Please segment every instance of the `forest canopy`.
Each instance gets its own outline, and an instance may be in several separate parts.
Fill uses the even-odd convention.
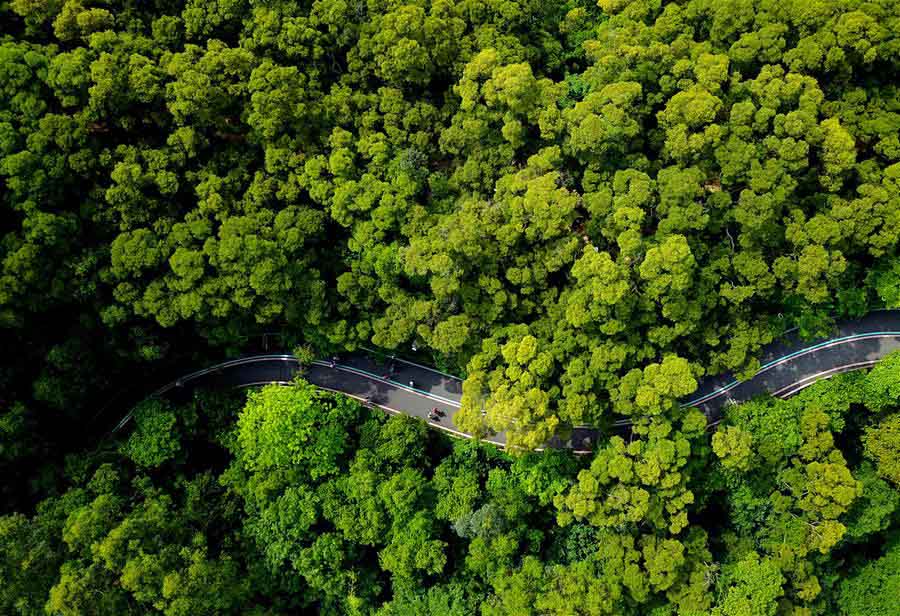
[[[898,359],[865,374],[840,379],[786,402],[763,399],[730,410],[714,435],[698,412],[678,405],[706,375],[755,373],[761,348],[795,327],[800,337],[828,335],[836,321],[900,304],[900,1],[887,0],[0,0],[0,405],[0,614],[282,614],[304,609],[359,614],[613,614],[758,616],[891,613],[897,586]],[[104,440],[109,417],[119,418],[161,381],[258,346],[263,332],[319,356],[366,347],[409,354],[466,377],[457,425],[476,435],[502,431],[516,451],[533,450],[569,426],[633,421],[632,434],[608,433],[590,457],[507,455],[476,444],[450,444],[411,422],[377,417],[355,405],[299,386],[235,399],[204,394],[195,401],[150,399],[138,405],[129,435]]]
[[[468,1],[173,1],[13,0],[0,6],[0,194],[5,212],[0,243],[0,320],[6,337],[22,341],[30,325],[59,313],[69,323],[36,350],[45,360],[67,355],[67,335],[104,332],[119,354],[137,362],[165,358],[177,328],[221,346],[258,331],[281,328],[323,349],[420,347],[433,353],[441,364],[467,373],[467,403],[459,419],[469,430],[507,430],[514,444],[534,448],[562,425],[604,422],[611,414],[660,413],[704,374],[753,373],[759,347],[793,325],[810,334],[826,332],[833,319],[861,314],[873,306],[900,307],[900,196],[900,103],[896,78],[900,52],[900,8],[893,0],[734,0]],[[70,387],[47,369],[38,398],[59,403]],[[659,393],[649,405],[637,393],[648,386]]]
[[[900,402],[873,409],[861,402],[886,386],[900,386],[897,354],[868,374],[846,375],[818,383],[791,400],[761,398],[729,409],[717,432],[710,434],[695,410],[674,419],[655,417],[647,429],[610,437],[590,458],[556,450],[512,457],[493,446],[443,436],[410,417],[391,417],[300,381],[289,387],[272,385],[240,398],[203,393],[184,403],[149,402],[118,451],[109,444],[66,460],[64,488],[42,500],[33,513],[0,515],[0,613],[9,614],[87,615],[162,614],[167,616],[241,614],[268,616],[308,613],[384,616],[646,616],[813,616],[887,616],[895,611],[900,549]],[[171,444],[161,456],[159,441]]]

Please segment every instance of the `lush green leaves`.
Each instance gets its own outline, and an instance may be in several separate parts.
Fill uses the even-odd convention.
[[[347,431],[357,417],[358,405],[346,399],[329,397],[307,384],[298,384],[291,387],[270,386],[258,392],[251,393],[238,425],[237,440],[242,463],[248,471],[263,473],[287,466],[296,467],[316,479],[336,473],[340,458],[348,448],[349,438]]]
[[[11,0],[0,5],[0,338],[8,356],[0,370],[0,460],[5,508],[24,512],[0,518],[0,613],[340,613],[773,614],[877,613],[883,607],[859,578],[839,582],[894,531],[897,513],[897,356],[862,376],[831,380],[785,402],[765,398],[731,409],[712,438],[702,417],[678,406],[706,374],[753,375],[761,347],[792,326],[803,335],[828,334],[834,319],[900,305],[900,96],[900,3],[886,1],[516,0],[371,2]],[[246,351],[259,330],[280,330],[301,358],[366,345],[430,352],[441,368],[467,374],[457,424],[476,435],[504,431],[511,452],[522,455],[579,426],[634,422],[632,433],[604,433],[592,458],[506,456],[473,443],[447,447],[414,421],[384,420],[303,385],[254,392],[233,430],[234,406],[217,399],[176,408],[157,399],[139,406],[120,458],[111,447],[61,462],[92,417],[113,412],[118,384],[133,388],[174,366]],[[114,456],[120,473],[99,465],[99,456]],[[891,589],[880,568],[868,577]]]
[[[173,458],[181,449],[180,436],[176,427],[179,421],[175,411],[164,401],[157,399],[151,399],[140,404],[133,412],[134,429],[126,443],[121,447],[121,451],[137,465],[146,468],[156,467]]]

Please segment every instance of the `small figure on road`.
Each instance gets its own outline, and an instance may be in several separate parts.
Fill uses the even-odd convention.
[[[415,383],[414,380],[411,379],[409,382],[409,386],[410,388],[414,388],[415,387]]]
[[[364,399],[364,404],[367,408],[372,406],[372,397],[371,395],[367,395]]]
[[[436,407],[435,407],[431,409],[428,414],[428,418],[433,421],[439,421],[441,413],[440,412]]]
[[[336,367],[337,359],[338,359],[337,356],[333,356],[330,360],[330,366],[331,368],[335,368]]]

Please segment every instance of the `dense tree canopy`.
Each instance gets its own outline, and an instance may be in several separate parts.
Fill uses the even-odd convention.
[[[900,111],[895,69],[900,58],[900,10],[895,2],[743,0],[511,2],[258,2],[254,0],[143,3],[14,1],[2,6],[0,135],[0,198],[7,210],[0,243],[0,315],[11,336],[56,309],[74,314],[81,329],[111,331],[119,353],[135,361],[162,358],[169,350],[168,328],[181,327],[220,344],[274,324],[323,347],[419,345],[468,375],[462,421],[469,429],[506,430],[513,443],[532,448],[565,425],[603,422],[611,414],[656,413],[692,387],[693,378],[726,370],[749,375],[759,347],[793,324],[810,333],[826,331],[832,317],[859,314],[874,305],[899,306],[897,248],[900,225]],[[65,346],[65,327],[41,347],[44,355]]]
[[[65,489],[41,501],[33,513],[0,515],[0,610],[5,614],[292,614],[302,610],[328,614],[495,616],[544,615],[825,615],[867,616],[893,613],[896,596],[900,496],[885,449],[896,450],[900,441],[894,424],[900,400],[881,410],[867,409],[860,401],[885,383],[881,369],[866,375],[849,375],[817,384],[789,401],[765,398],[730,408],[720,429],[711,435],[696,410],[639,423],[628,437],[613,436],[590,458],[558,450],[512,457],[491,446],[439,436],[408,416],[391,418],[298,381],[293,387],[272,386],[250,393],[234,421],[241,400],[203,395],[183,404],[147,403],[119,451],[108,447],[67,459]],[[176,446],[159,448],[166,435]]]
[[[0,0],[0,348],[0,614],[276,614],[315,610],[328,614],[636,614],[697,616],[880,614],[894,608],[900,473],[900,358],[890,358],[866,375],[842,377],[786,402],[763,398],[730,410],[713,435],[700,414],[678,405],[706,375],[753,375],[761,348],[792,327],[803,337],[829,333],[835,320],[900,303],[900,3],[892,0],[156,0]],[[263,331],[307,357],[367,346],[421,356],[466,378],[457,424],[476,435],[503,431],[516,458],[472,443],[450,445],[413,422],[381,417],[303,386],[250,393],[246,400],[212,396],[144,400],[122,439],[103,439],[110,423],[172,373],[253,348]],[[527,453],[575,425],[609,427],[623,418],[634,423],[628,434],[608,430],[589,457]]]

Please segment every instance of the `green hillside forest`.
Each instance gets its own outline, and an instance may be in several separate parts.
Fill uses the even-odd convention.
[[[785,400],[764,396],[727,408],[718,426],[681,404],[706,376],[753,377],[763,348],[791,329],[802,339],[831,336],[836,323],[900,305],[900,1],[879,0],[0,0],[0,616],[289,616],[897,616],[900,605],[900,356],[816,384]],[[221,360],[274,348],[320,358],[364,347],[402,355],[466,378],[456,424],[474,436],[505,432],[508,448],[446,436],[409,417],[391,416],[304,383],[237,390],[198,390],[177,398],[147,397],[160,383]],[[604,435],[589,454],[538,450],[554,435],[578,425],[602,426]],[[129,429],[110,435],[110,427],[134,408]]]

